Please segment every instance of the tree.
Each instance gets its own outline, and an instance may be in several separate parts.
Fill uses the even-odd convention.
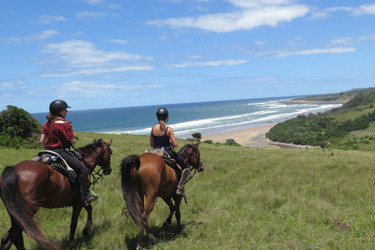
[[[200,141],[202,137],[201,133],[197,132],[193,134],[192,133],[192,137],[199,141]]]
[[[0,116],[0,146],[13,147],[20,147],[21,145],[29,147],[34,147],[39,144],[35,142],[40,134],[42,128],[41,124],[26,111],[22,109],[12,105],[8,105],[6,110],[1,111]]]

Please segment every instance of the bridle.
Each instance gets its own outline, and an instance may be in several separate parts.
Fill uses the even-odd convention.
[[[111,166],[111,159],[112,151],[109,146],[105,143],[104,142],[105,148],[105,154],[107,154],[107,158],[105,162],[107,164],[103,165],[98,165],[101,167],[97,170],[95,170],[95,167],[91,167],[84,159],[82,159],[85,165],[92,170],[91,174],[92,176],[92,180],[91,184],[92,188],[98,181],[104,177],[104,175],[109,175],[111,172],[112,171]]]
[[[198,159],[198,164],[197,168],[195,165],[193,168],[188,179],[187,178],[187,182],[191,180],[195,175],[197,173],[202,171],[202,165],[203,165],[201,160],[200,157],[199,150],[198,148],[193,146],[193,145],[190,146],[194,151],[196,159]]]

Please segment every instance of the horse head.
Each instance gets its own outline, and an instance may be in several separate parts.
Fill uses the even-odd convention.
[[[110,147],[112,140],[106,143],[101,139],[97,140],[99,141],[94,140],[94,142],[90,144],[83,147],[77,149],[77,152],[78,151],[85,155],[85,160],[91,168],[92,171],[96,167],[94,166],[99,165],[103,171],[104,176],[105,175],[109,175],[110,174],[112,170],[111,165],[111,157],[112,151]],[[96,154],[91,154],[94,152]]]
[[[191,143],[192,144],[188,144],[181,148],[182,149],[178,152],[196,171],[200,172],[204,171],[204,166],[200,158],[200,152],[198,147],[199,145],[199,141],[197,144]]]
[[[103,172],[105,175],[109,175],[110,174],[112,170],[111,165],[111,159],[112,151],[110,147],[110,146],[112,142],[112,138],[110,141],[106,143],[102,140],[103,144],[103,149],[104,155],[102,152],[103,157],[101,159],[98,164],[103,170]]]

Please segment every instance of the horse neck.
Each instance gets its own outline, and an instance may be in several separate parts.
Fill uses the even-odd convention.
[[[101,153],[95,152],[95,150],[87,150],[85,151],[79,152],[82,153],[84,156],[85,154],[84,160],[86,163],[85,165],[88,169],[90,173],[91,175],[91,173],[95,168],[98,163],[98,159]],[[98,151],[99,149],[100,148],[95,149]]]
[[[192,163],[191,159],[194,154],[195,154],[195,150],[197,150],[192,146],[189,147],[192,149],[191,153],[188,152],[189,146],[188,146],[184,149],[182,148],[178,153],[178,154],[183,157],[182,158],[191,165]],[[186,154],[184,157],[184,152],[182,151],[186,150]]]

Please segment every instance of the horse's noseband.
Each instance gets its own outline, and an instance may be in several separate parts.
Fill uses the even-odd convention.
[[[195,152],[196,159],[198,159],[198,166],[194,166],[194,168],[197,172],[201,172],[204,171],[204,168],[202,168],[203,164],[200,158],[199,149],[197,148],[192,147]]]
[[[110,148],[107,144],[105,144],[106,148],[107,158],[107,164],[104,166],[102,166],[103,171],[104,175],[108,175],[110,174],[112,170],[111,165],[111,156],[112,152]]]

